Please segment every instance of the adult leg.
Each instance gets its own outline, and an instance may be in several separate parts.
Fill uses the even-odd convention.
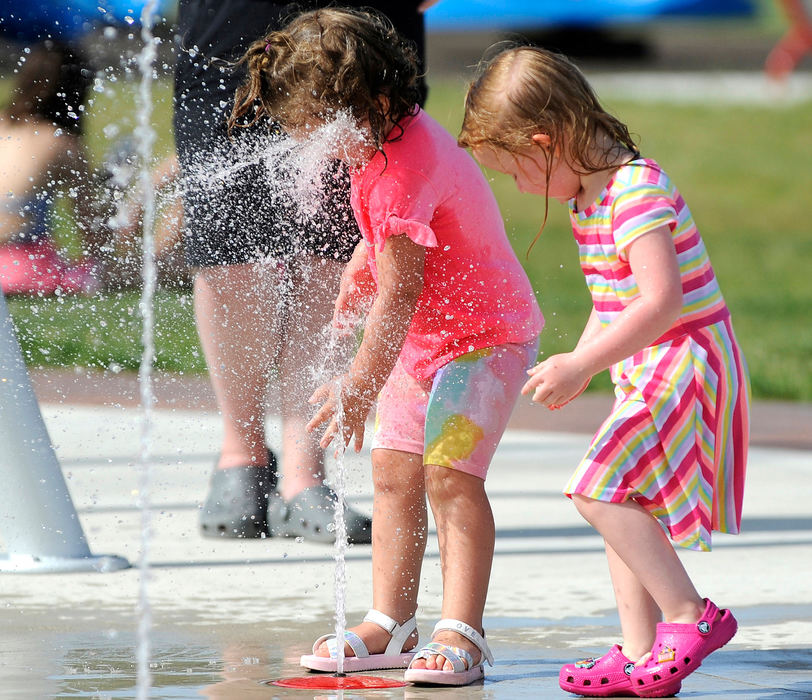
[[[266,292],[279,282],[274,267],[261,263],[205,267],[197,271],[194,282],[194,299],[197,327],[223,423],[223,440],[217,468],[222,469],[241,466],[263,466],[268,464],[264,419],[271,363],[278,350],[279,338],[278,310],[276,300]]]
[[[305,427],[314,411],[308,400],[318,386],[346,369],[355,346],[353,338],[339,339],[331,335],[330,325],[343,263],[314,256],[302,255],[286,264],[285,297],[282,343],[276,364],[280,411],[282,418],[282,447],[280,496],[272,500],[268,512],[268,521],[271,533],[305,537],[314,541],[333,542],[334,536],[330,528],[335,508],[335,493],[324,484],[324,453],[318,444],[318,436],[307,433]],[[369,517],[345,505],[344,512],[348,541],[367,545],[371,540],[371,521]]]
[[[426,543],[427,517],[422,459],[421,455],[389,449],[372,449],[372,461],[374,492],[372,542],[373,588],[373,607],[402,624],[416,613],[419,582]],[[350,629],[361,637],[371,654],[383,653],[390,639],[389,634],[375,623],[364,622]],[[404,650],[408,651],[417,644],[417,633],[413,633]],[[330,656],[325,642],[316,652],[320,656]],[[345,655],[353,655],[352,649],[345,643]]]
[[[283,343],[278,356],[278,384],[282,422],[282,445],[280,495],[288,501],[306,488],[320,485],[324,477],[324,454],[318,443],[318,436],[306,432],[304,428],[313,412],[307,401],[319,384],[329,380],[342,369],[342,358],[349,362],[348,342],[329,348],[328,331],[344,264],[337,261],[303,255],[288,267]]]
[[[581,515],[603,536],[606,543],[638,581],[640,586],[648,592],[667,622],[694,623],[701,617],[705,606],[659,522],[644,508],[633,499],[620,503],[608,503],[573,494],[573,499]],[[646,639],[626,638],[624,629],[624,642],[633,650],[645,645]],[[645,602],[640,609],[647,609]],[[630,589],[633,598],[635,588]]]
[[[426,465],[427,490],[437,529],[443,579],[442,617],[459,620],[483,633],[482,621],[487,594],[494,549],[495,529],[491,507],[481,478],[446,467]],[[464,649],[478,662],[482,652],[469,640],[455,631],[439,630],[432,641]],[[451,664],[438,654],[415,660],[411,667],[416,668],[453,670]]]

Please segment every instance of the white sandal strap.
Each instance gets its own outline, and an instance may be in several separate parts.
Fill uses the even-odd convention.
[[[345,641],[353,651],[356,658],[365,658],[369,656],[369,652],[363,640],[356,634],[348,630],[344,632]],[[323,636],[316,640],[313,646],[314,655],[322,643],[326,642],[330,658],[336,659],[338,655],[337,639],[335,634],[323,635]]]
[[[344,634],[346,643],[351,647],[356,658],[365,658],[370,655],[368,649],[362,639],[354,632],[347,630]]]
[[[491,652],[483,636],[476,629],[461,621],[449,618],[445,618],[440,620],[434,627],[433,636],[440,630],[448,630],[456,632],[460,634],[476,645],[482,653],[483,657],[488,661],[489,665],[493,666],[494,660]]]
[[[415,615],[400,625],[394,619],[379,611],[371,608],[364,617],[364,621],[371,622],[381,627],[391,635],[391,639],[386,648],[385,655],[394,655],[403,653],[403,648],[409,638],[417,628]]]
[[[441,656],[451,663],[453,672],[460,673],[471,669],[474,665],[472,656],[464,649],[435,642],[430,642],[421,649],[410,663],[409,668],[412,668],[412,664],[414,660],[427,658],[430,656],[437,655]]]
[[[397,621],[383,613],[375,609],[371,609],[365,614],[364,621],[372,622],[385,630],[391,635],[393,634],[398,625]]]
[[[326,642],[329,638],[333,638],[336,636],[333,634],[325,634],[318,638],[314,643],[312,649],[312,653],[315,654],[322,643]]]

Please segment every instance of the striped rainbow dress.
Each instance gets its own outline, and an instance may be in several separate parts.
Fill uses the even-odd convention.
[[[605,326],[639,294],[626,254],[631,241],[655,228],[666,225],[671,229],[680,267],[684,301],[682,314],[673,327],[653,344],[610,368],[617,396],[612,412],[593,438],[588,452],[564,491],[604,501],[621,502],[633,497],[661,521],[676,544],[691,549],[710,550],[712,530],[739,533],[749,433],[749,383],[745,361],[736,341],[727,309],[701,238],[689,210],[675,186],[654,161],[639,158],[618,169],[595,203],[582,212],[575,211],[575,200],[570,200],[570,214],[582,266],[598,317]]]

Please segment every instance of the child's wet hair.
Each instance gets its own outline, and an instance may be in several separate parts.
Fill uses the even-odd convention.
[[[533,145],[532,136],[541,133],[550,136],[550,152],[554,153],[566,138],[567,149],[561,153],[575,170],[587,173],[605,169],[614,152],[622,147],[636,153],[637,148],[625,125],[603,109],[591,87],[579,69],[565,56],[534,46],[513,46],[503,50],[481,67],[479,75],[470,86],[466,97],[464,121],[458,141],[462,147],[488,146],[514,153]],[[602,132],[608,136],[608,150],[602,152],[600,137]]]
[[[574,171],[586,174],[606,169],[614,156],[626,149],[635,155],[638,149],[627,128],[622,122],[604,110],[591,87],[579,69],[564,56],[538,47],[513,45],[501,51],[480,66],[479,76],[471,83],[466,96],[464,120],[458,140],[459,145],[466,148],[489,147],[517,154],[535,146],[533,134],[547,134],[550,139],[549,148],[537,148],[547,163],[546,176],[548,188],[551,175],[550,154],[559,153]],[[549,198],[545,196],[545,213],[539,233],[531,244],[530,250],[540,236],[548,218]]]
[[[240,61],[247,71],[247,78],[236,94],[234,107],[229,120],[229,128],[255,123],[264,117],[288,127],[298,127],[327,119],[339,111],[349,111],[356,121],[368,120],[374,144],[379,150],[386,139],[387,118],[396,124],[402,118],[415,112],[419,97],[417,54],[413,44],[399,35],[389,20],[377,12],[347,8],[326,8],[298,14],[281,29],[269,33],[252,44]]]

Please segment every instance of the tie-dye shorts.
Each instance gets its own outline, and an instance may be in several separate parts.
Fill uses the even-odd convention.
[[[397,363],[378,398],[372,449],[389,449],[423,455],[423,463],[453,468],[476,476],[484,480],[493,455],[505,429],[522,386],[527,379],[526,371],[536,360],[538,339],[521,344],[508,344],[477,350],[459,357],[445,365],[430,379],[419,381],[407,373],[401,363]]]

